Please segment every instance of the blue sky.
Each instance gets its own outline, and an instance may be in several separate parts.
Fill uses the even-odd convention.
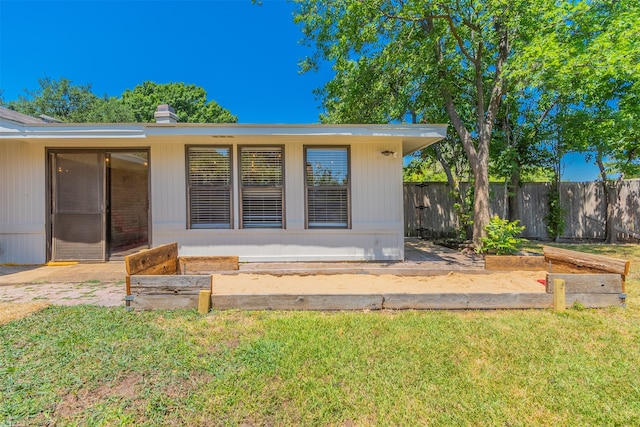
[[[147,80],[162,83],[181,81],[203,87],[211,98],[238,116],[240,123],[314,123],[318,121],[319,103],[312,91],[331,78],[331,70],[326,68],[317,73],[299,74],[298,61],[312,51],[299,43],[302,35],[292,18],[293,5],[283,0],[263,0],[261,6],[252,5],[250,0],[210,0],[188,1],[144,0],[112,1],[0,0],[0,86],[5,100],[16,99],[26,89],[37,89],[37,78],[46,76],[56,79],[64,76],[77,84],[92,84],[94,94],[116,96]],[[595,169],[584,162],[582,156],[570,156],[567,161],[564,180],[589,180],[595,178]]]
[[[267,0],[260,6],[252,5],[250,0],[221,1],[217,0],[199,1],[51,1],[0,0],[0,86],[4,91],[5,100],[15,99],[24,88],[36,89],[38,77],[46,76],[57,79],[63,76],[78,84],[91,83],[96,94],[116,96],[146,80],[162,83],[181,81],[203,87],[210,97],[238,116],[242,123],[312,123],[318,120],[318,104],[312,91],[330,78],[328,69],[319,74],[300,74],[296,63],[311,51],[299,43],[302,35],[292,19],[293,5],[284,1]]]

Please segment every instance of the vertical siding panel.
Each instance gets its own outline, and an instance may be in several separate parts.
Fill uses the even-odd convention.
[[[301,230],[305,228],[305,206],[304,183],[304,152],[302,142],[290,143],[285,145],[285,197],[286,219],[286,229]]]
[[[402,203],[403,199],[402,188],[402,160],[400,144],[352,144],[351,149],[352,183],[351,193],[352,197],[352,219],[354,228],[385,223],[402,221]],[[390,156],[384,156],[380,153],[385,150],[389,150],[398,152],[397,158]]]
[[[45,221],[46,217],[45,206],[45,177],[46,165],[43,145],[36,142],[13,141],[9,140],[0,142],[0,262],[41,263],[45,261]]]
[[[372,195],[371,187],[376,184],[372,180],[366,180],[365,171],[369,168],[373,169],[375,166],[367,163],[370,161],[368,155],[366,158],[362,145],[358,144],[352,144],[350,148],[351,164],[351,199],[352,229],[358,229],[363,223],[370,222],[371,213],[367,201]]]
[[[186,180],[184,144],[163,143],[152,145],[150,155],[152,207],[152,217],[154,222],[173,228],[186,228]]]

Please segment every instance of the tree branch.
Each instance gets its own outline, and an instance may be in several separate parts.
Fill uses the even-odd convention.
[[[481,67],[483,51],[483,44],[481,41],[478,46],[475,69],[475,78],[474,85],[476,89],[477,103],[476,118],[478,130],[481,134],[483,131],[485,120],[484,88],[483,73],[482,67]]]
[[[474,56],[469,52],[465,45],[456,28],[451,15],[447,14],[439,14],[413,18],[392,14],[380,8],[380,11],[386,18],[398,20],[404,22],[409,22],[418,23],[425,32],[430,33],[433,29],[433,20],[438,19],[443,19],[448,23],[451,33],[456,40],[458,46],[463,55],[470,61],[477,65],[475,62]],[[479,31],[479,28],[467,20],[463,19],[463,21],[467,26],[475,31]]]
[[[503,69],[509,54],[509,43],[508,32],[506,29],[502,29],[500,23],[496,22],[495,26],[500,35],[500,38],[498,48],[498,55],[496,63],[496,70],[494,76],[494,85],[492,91],[486,118],[485,119],[485,124],[490,125],[495,119],[504,91],[504,82]]]

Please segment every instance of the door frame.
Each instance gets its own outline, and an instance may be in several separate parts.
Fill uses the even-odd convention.
[[[45,205],[46,213],[46,251],[45,258],[47,263],[52,260],[53,240],[53,230],[52,215],[54,191],[53,172],[52,155],[63,153],[101,153],[106,157],[112,153],[122,152],[143,151],[147,153],[147,196],[148,200],[147,225],[148,229],[147,236],[147,245],[152,248],[152,216],[151,183],[151,152],[150,147],[120,147],[47,147],[45,150],[45,155],[46,175],[45,173],[46,201]],[[104,260],[108,262],[110,258],[111,244],[106,228],[111,220],[110,213],[106,212],[106,205],[102,225],[105,229]],[[110,203],[108,199],[109,193],[110,182],[107,182],[110,174],[107,167],[105,167],[105,172],[102,177],[103,183],[105,202]]]

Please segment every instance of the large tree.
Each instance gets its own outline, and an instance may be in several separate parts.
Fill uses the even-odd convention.
[[[335,78],[320,91],[326,108],[325,119],[350,121],[368,116],[362,112],[373,111],[373,120],[405,120],[402,109],[421,121],[432,121],[434,111],[440,108],[445,111],[463,146],[472,171],[475,186],[473,239],[478,243],[488,219],[490,155],[493,159],[493,171],[505,176],[511,173],[511,187],[516,188],[523,169],[544,159],[530,156],[535,146],[538,153],[549,135],[539,130],[557,128],[560,123],[553,113],[560,104],[595,110],[590,105],[600,106],[590,121],[599,120],[607,105],[619,111],[612,123],[626,123],[630,130],[612,144],[599,142],[610,159],[624,160],[618,164],[635,171],[638,160],[629,160],[637,150],[637,102],[637,80],[633,74],[638,72],[638,3],[631,0],[526,1],[522,0],[403,0],[371,0],[366,2],[295,0],[299,5],[295,19],[302,27],[307,42],[316,48],[315,55],[304,63],[305,69],[312,69],[327,60],[335,70]],[[566,137],[565,127],[558,131]],[[616,135],[611,126],[608,135]],[[489,150],[496,141],[500,145]]]
[[[39,88],[6,103],[8,108],[33,116],[47,115],[64,122],[80,123],[153,122],[156,109],[159,104],[169,104],[175,108],[180,122],[199,123],[218,123],[237,122],[237,117],[213,101],[207,101],[207,93],[203,88],[192,84],[179,83],[159,84],[147,81],[137,86],[132,90],[126,90],[119,98],[107,96],[100,97],[93,93],[91,84],[75,85],[68,79],[63,77],[57,80],[46,77],[38,80]]]
[[[180,122],[197,123],[232,123],[237,122],[237,117],[214,101],[207,101],[207,92],[201,87],[191,84],[186,84],[181,82],[162,84],[146,81],[131,90],[127,89],[122,95],[122,102],[134,112],[136,122],[154,122],[154,112],[158,104],[169,104],[174,108]]]
[[[640,173],[640,48],[640,4],[633,0],[571,2],[571,19],[564,19],[561,30],[543,25],[518,59],[518,66],[512,73],[544,114],[540,126],[556,130],[551,135],[564,151],[582,152],[598,166],[604,190],[605,220],[606,237],[609,242],[615,242],[617,187],[614,177],[634,177]]]
[[[27,90],[25,95],[19,96],[17,100],[12,100],[7,103],[8,108],[36,117],[45,115],[64,122],[133,122],[133,116],[130,110],[120,103],[118,99],[106,96],[101,98],[93,93],[91,85],[75,85],[68,79],[62,76],[58,81],[48,77],[38,79],[39,88],[32,91]]]
[[[324,60],[331,62],[337,77],[325,86],[325,105],[338,104],[345,100],[354,100],[340,108],[347,111],[358,106],[356,101],[366,100],[373,85],[387,85],[387,89],[400,94],[399,99],[418,101],[425,106],[439,105],[446,113],[462,144],[472,171],[474,183],[474,212],[473,239],[477,244],[485,232],[484,227],[489,222],[489,151],[495,123],[508,85],[506,70],[510,60],[532,37],[540,20],[548,19],[558,7],[555,1],[543,0],[533,4],[529,1],[479,0],[448,1],[424,0],[371,0],[366,2],[295,0],[299,5],[295,19],[301,26],[308,43],[316,47],[315,55],[304,64],[309,70]],[[375,76],[368,82],[357,77]],[[391,119],[400,114],[388,114]],[[422,121],[431,119],[426,114]]]

